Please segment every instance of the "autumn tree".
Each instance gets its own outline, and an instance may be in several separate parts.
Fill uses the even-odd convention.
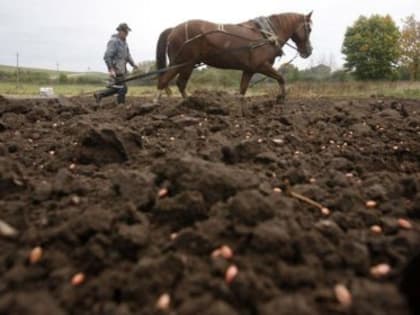
[[[373,15],[369,18],[362,16],[350,27],[346,30],[342,51],[346,58],[345,66],[347,70],[352,71],[357,79],[366,80],[392,79],[399,59],[399,41],[400,35],[399,30],[392,18],[388,16]]]
[[[416,20],[415,16],[412,15],[404,19],[404,24],[402,29],[400,41],[401,53],[401,64],[409,70],[411,80],[416,80],[420,79],[420,22]]]

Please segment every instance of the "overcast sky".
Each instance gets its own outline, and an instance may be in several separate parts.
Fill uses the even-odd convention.
[[[344,34],[347,26],[351,25],[360,15],[383,14],[390,14],[400,26],[403,17],[416,13],[418,18],[420,11],[420,0],[293,0],[260,0],[256,1],[216,0],[203,1],[199,0],[173,0],[167,1],[125,0],[0,0],[0,64],[14,65],[16,61],[16,52],[20,53],[21,66],[49,68],[55,69],[57,62],[61,70],[85,71],[89,68],[96,71],[106,71],[102,58],[107,41],[120,22],[127,22],[133,30],[129,38],[129,44],[134,58],[137,62],[154,59],[156,41],[161,31],[189,19],[204,19],[220,23],[238,23],[258,16],[286,12],[307,13],[314,9],[313,21],[314,21],[312,40],[314,48],[314,55],[308,60],[299,59],[294,63],[302,68],[322,62],[331,63],[337,68],[344,62],[340,52]],[[283,62],[293,57],[293,52],[286,49],[287,56],[283,58]]]

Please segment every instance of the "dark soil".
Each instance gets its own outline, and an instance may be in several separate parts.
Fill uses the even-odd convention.
[[[165,99],[160,107],[153,106],[149,99],[133,98],[127,106],[106,105],[98,109],[91,99],[0,101],[0,218],[20,231],[16,238],[0,238],[0,314],[55,314],[165,314],[154,306],[162,293],[171,294],[171,308],[165,313],[182,315],[289,314],[298,315],[351,314],[358,315],[411,314],[406,298],[399,289],[404,267],[420,247],[420,101],[375,98],[362,100],[294,99],[281,106],[265,96],[243,100],[223,93],[200,92],[185,101]],[[353,296],[353,305],[347,310],[336,301],[333,288],[338,283],[346,284]],[[288,188],[331,208],[331,216],[324,216],[319,209],[289,196]],[[211,257],[212,250],[228,244],[236,253],[231,261]],[[384,279],[374,279],[370,273],[370,267],[387,262],[393,269]],[[27,254],[36,246],[42,246],[44,254],[39,264],[30,265]],[[230,263],[238,266],[239,273],[231,285],[225,283],[224,274]],[[87,280],[80,286],[71,286],[72,275],[84,272]],[[410,219],[414,227],[405,231],[398,226],[398,218]],[[372,225],[381,225],[384,234],[376,235],[369,230]],[[379,206],[370,210],[364,205],[367,200],[375,200]],[[157,198],[162,187],[169,191],[167,197]],[[276,187],[282,188],[283,194],[272,190]]]

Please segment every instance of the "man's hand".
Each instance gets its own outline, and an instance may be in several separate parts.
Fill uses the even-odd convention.
[[[109,72],[110,77],[115,78],[116,76],[116,71],[114,69],[110,69]]]
[[[139,68],[136,64],[135,66],[134,64],[133,69],[134,72],[139,70]]]

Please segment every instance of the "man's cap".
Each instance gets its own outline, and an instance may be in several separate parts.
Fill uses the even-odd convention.
[[[116,30],[119,31],[123,31],[127,32],[127,33],[131,31],[131,28],[126,24],[128,23],[122,23],[120,24],[119,24]]]

